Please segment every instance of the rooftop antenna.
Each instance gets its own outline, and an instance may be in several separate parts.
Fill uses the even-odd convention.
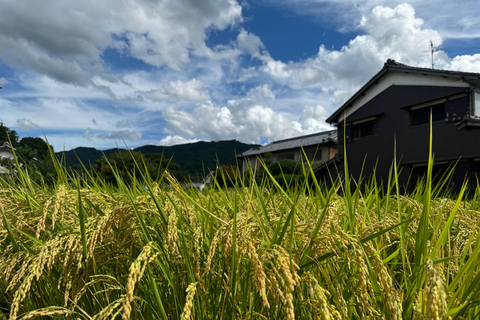
[[[430,45],[431,59],[432,69],[434,69],[434,65],[433,58],[434,53],[436,50],[436,49],[433,44],[432,40],[430,40]]]

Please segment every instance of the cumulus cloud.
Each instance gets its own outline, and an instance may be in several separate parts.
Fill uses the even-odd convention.
[[[329,95],[331,103],[328,112],[332,112],[379,70],[387,59],[393,59],[408,65],[420,67],[431,67],[430,57],[427,53],[431,41],[437,46],[441,46],[444,40],[439,32],[433,29],[426,27],[423,19],[416,17],[415,9],[411,5],[404,3],[392,8],[378,6],[373,9],[369,15],[363,16],[357,26],[363,33],[350,40],[348,44],[338,50],[329,50],[324,45],[320,45],[318,53],[314,56],[301,61],[287,63],[275,60],[268,55],[263,55],[261,59],[263,63],[260,70],[272,78],[276,83],[289,86],[294,90],[317,89],[323,90],[323,96]],[[480,70],[480,54],[460,56],[451,59],[443,50],[436,50],[434,57],[435,68],[440,69],[467,71],[473,72]]]
[[[25,130],[40,128],[37,124],[34,123],[31,119],[23,118],[22,119],[18,119],[16,120],[16,124],[20,129]]]
[[[158,144],[160,146],[169,146],[185,144],[189,143],[193,143],[201,141],[202,140],[196,139],[187,139],[183,137],[177,135],[171,136],[170,134],[159,141]]]
[[[452,60],[450,65],[450,69],[454,70],[458,70],[468,72],[475,72],[480,73],[480,54],[476,54],[472,55],[465,55],[457,56]]]
[[[202,139],[211,140],[240,139],[239,140],[251,143],[259,143],[262,137],[273,139],[287,137],[301,133],[301,126],[298,122],[289,120],[283,115],[276,112],[269,106],[275,98],[274,94],[268,86],[268,84],[251,89],[243,99],[229,100],[225,106],[221,106],[210,102],[201,103],[191,112],[169,108],[164,113],[164,119],[166,119],[168,131],[180,135],[190,137],[198,137]]]
[[[310,19],[315,22],[342,31],[351,31],[356,29],[363,16],[368,16],[375,7],[384,6],[394,7],[404,3],[404,0],[364,0],[362,1],[354,0],[265,0],[272,5],[286,7],[291,10]],[[423,0],[408,0],[409,5],[416,8],[418,15],[427,21],[427,27],[439,31],[443,38],[478,38],[480,35],[480,23],[477,12],[473,10],[478,4],[476,0],[463,0],[460,5],[456,2],[448,0],[425,1]]]
[[[3,86],[9,83],[4,77],[0,77],[0,86]]]
[[[416,16],[415,10],[411,5],[404,3],[392,8],[377,6],[369,14],[362,17],[357,26],[362,32],[339,50],[330,50],[321,44],[317,54],[304,60],[293,62],[285,62],[273,59],[266,50],[258,37],[242,30],[237,38],[238,48],[263,62],[260,67],[251,67],[244,69],[238,80],[253,83],[267,79],[268,84],[255,87],[248,92],[244,98],[231,99],[225,104],[219,104],[211,101],[197,104],[196,108],[191,111],[168,108],[163,113],[169,133],[189,137],[197,137],[213,140],[233,138],[248,142],[259,143],[261,138],[278,139],[331,129],[324,121],[330,114],[381,68],[384,62],[390,58],[412,66],[430,67],[430,59],[421,53],[429,48],[430,40],[440,46],[444,41],[439,32],[425,26],[425,21]],[[446,53],[440,50],[435,53],[435,64],[436,68],[472,71],[480,67],[480,55],[457,57],[451,60]],[[298,100],[296,108],[291,111],[285,108],[295,106],[283,89],[285,85],[298,92]],[[317,94],[319,100],[325,101],[320,105],[311,104],[313,94]]]
[[[205,43],[209,29],[224,29],[241,21],[242,7],[234,0],[169,0],[160,2],[127,0],[121,2],[110,0],[100,2],[91,0],[79,2],[46,0],[41,2],[30,0],[20,2],[5,0],[0,0],[0,31],[0,59],[10,66],[22,69],[30,69],[63,82],[84,85],[90,82],[92,75],[104,75],[103,54],[108,47],[127,54],[155,67],[167,66],[176,69],[190,60],[191,55],[204,56],[212,53]]]
[[[427,51],[431,39],[437,47],[450,37],[473,37],[480,21],[462,6],[442,0],[436,0],[436,10],[427,11],[423,1],[413,0],[406,4],[399,0],[388,2],[377,0],[356,1],[318,0],[270,0],[294,9],[294,13],[308,14],[320,21],[336,20],[332,28],[354,31],[358,34],[339,50],[330,49],[318,42],[317,54],[286,62],[272,58],[260,36],[242,28],[242,9],[238,0],[175,0],[153,1],[146,0],[62,2],[25,0],[21,1],[0,0],[0,63],[14,71],[7,79],[15,90],[2,90],[3,121],[25,128],[37,125],[26,120],[33,119],[61,145],[61,136],[55,132],[64,132],[70,144],[88,141],[89,145],[108,146],[115,140],[129,140],[139,144],[154,141],[167,134],[159,143],[168,145],[205,140],[237,139],[246,142],[258,143],[331,129],[323,121],[380,69],[389,57],[407,65],[430,67]],[[435,68],[480,72],[480,54],[451,57],[439,49],[435,54]],[[215,31],[228,29],[228,43],[206,42]],[[0,78],[0,85],[6,84],[6,78]],[[309,13],[302,11],[307,3]]]
[[[210,99],[208,92],[202,90],[203,88],[203,82],[194,78],[189,81],[185,82],[179,80],[175,81],[172,81],[165,85],[163,89],[153,90],[145,93],[145,97],[152,100],[157,101],[165,101],[169,102],[184,101],[201,101]]]
[[[305,133],[314,133],[333,129],[326,124],[325,120],[330,114],[325,108],[320,105],[316,106],[307,106],[303,109],[302,114],[299,120]]]
[[[259,37],[242,29],[237,37],[237,45],[239,49],[247,53],[253,57],[257,58],[264,54],[262,50],[266,49],[263,43]]]
[[[410,65],[428,67],[428,58],[422,57],[421,53],[427,49],[431,40],[440,45],[443,41],[437,31],[423,27],[423,20],[415,17],[415,11],[413,7],[407,4],[401,4],[394,8],[380,7],[374,8],[370,15],[363,17],[358,27],[366,33],[356,37],[340,50],[329,50],[321,44],[317,55],[300,62],[291,62],[287,64],[280,61],[276,61],[271,58],[264,58],[264,64],[262,70],[277,79],[297,88],[304,86],[319,86],[324,87],[333,84],[342,90],[356,88],[375,73],[387,59],[391,58]],[[441,66],[447,66],[448,56],[440,51],[435,57]]]

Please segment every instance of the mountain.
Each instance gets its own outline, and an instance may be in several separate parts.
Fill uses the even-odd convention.
[[[202,175],[209,170],[215,170],[217,159],[220,166],[221,165],[237,164],[236,155],[237,155],[251,148],[257,147],[260,145],[245,144],[236,140],[227,140],[229,141],[207,142],[200,142],[171,146],[163,146],[145,145],[132,150],[138,151],[143,154],[152,153],[162,153],[167,157],[173,157],[173,160],[180,165],[182,170],[188,171],[191,174],[197,174]],[[59,158],[63,157],[64,161],[67,166],[72,166],[80,164],[80,160],[87,167],[105,154],[107,156],[112,153],[125,151],[125,149],[110,149],[101,151],[94,148],[84,147],[79,147],[69,151],[59,152],[56,153]]]

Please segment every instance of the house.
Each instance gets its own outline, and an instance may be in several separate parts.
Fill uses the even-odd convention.
[[[237,156],[237,157],[254,170],[257,170],[262,167],[262,161],[269,160],[272,164],[283,159],[289,159],[306,162],[306,157],[312,163],[319,164],[332,158],[337,152],[337,130],[331,130],[314,134],[276,141],[260,147],[250,149]]]
[[[394,150],[401,173],[399,177],[400,185],[410,189],[426,172],[429,154],[430,114],[432,118],[434,166],[433,170],[434,174],[440,175],[453,165],[457,165],[450,181],[451,186],[458,188],[466,177],[475,180],[480,172],[480,74],[412,67],[388,59],[380,71],[325,121],[338,128],[338,156],[316,169],[317,177],[324,178],[335,177],[344,173],[343,163],[346,149],[349,174],[357,181],[361,177],[367,180],[374,175],[378,181],[385,185],[394,159]]]
[[[14,156],[12,148],[9,143],[10,142],[6,141],[0,147],[0,159],[4,159],[6,158],[12,160],[14,159]],[[6,168],[0,165],[0,174],[9,173],[9,170]]]

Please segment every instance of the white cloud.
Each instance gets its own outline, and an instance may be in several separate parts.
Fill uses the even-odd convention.
[[[197,139],[187,139],[177,135],[171,136],[170,134],[159,141],[158,144],[160,146],[169,146],[185,144],[198,142],[201,140]]]
[[[66,145],[73,147],[87,143],[99,147],[112,147],[112,140],[127,140],[139,144],[158,140],[161,135],[168,134],[159,143],[167,145],[204,140],[237,139],[246,142],[270,141],[330,129],[323,121],[380,69],[389,57],[407,65],[429,67],[430,61],[427,51],[431,39],[437,47],[450,37],[473,37],[480,28],[478,19],[462,5],[444,0],[437,0],[436,10],[429,10],[425,1],[414,0],[407,4],[400,0],[389,2],[378,0],[355,1],[319,0],[271,0],[276,5],[290,6],[291,11],[315,17],[315,21],[336,21],[332,28],[354,31],[359,35],[354,37],[342,48],[335,50],[317,43],[318,51],[315,55],[287,62],[273,59],[260,36],[241,28],[242,10],[238,0],[176,0],[152,1],[148,0],[100,1],[87,0],[82,2],[45,0],[42,4],[32,0],[19,1],[0,0],[0,62],[9,66],[14,72],[8,76],[9,90],[1,91],[2,120],[23,130],[38,123],[57,146],[62,145],[62,132]],[[435,53],[435,67],[480,73],[480,54],[449,57],[441,50]],[[215,31],[228,29],[230,42],[207,46],[206,41]],[[108,54],[120,55],[111,66]],[[116,69],[125,59],[125,69]],[[0,84],[6,84],[6,78],[0,78]]]
[[[38,128],[40,127],[31,120],[32,119],[23,118],[21,119],[17,119],[15,124],[23,130],[34,129]]]
[[[474,55],[468,55],[456,56],[451,62],[450,69],[454,70],[458,70],[468,72],[475,72],[480,73],[480,54],[476,54]]]
[[[301,15],[315,23],[322,24],[327,27],[341,31],[355,31],[363,16],[368,16],[375,7],[394,7],[407,2],[404,0],[366,0],[362,1],[354,0],[264,0],[274,6],[281,6],[285,7],[289,10]],[[409,0],[408,4],[416,9],[417,13],[426,21],[426,27],[437,30],[444,39],[451,38],[480,38],[480,22],[477,11],[472,8],[478,7],[478,1],[474,0],[465,0],[458,2],[447,0],[423,1],[425,0]]]
[[[306,106],[303,110],[302,114],[299,121],[304,129],[304,133],[314,133],[333,129],[329,125],[325,123],[325,119],[330,115],[325,108],[320,105],[315,106]]]
[[[93,75],[105,76],[105,67],[102,60],[102,55],[107,48],[113,48],[127,53],[133,57],[155,67],[168,66],[175,69],[188,62],[192,56],[205,56],[213,53],[205,44],[209,29],[224,29],[241,21],[242,7],[234,0],[169,0],[158,2],[143,0],[128,0],[122,1],[108,0],[100,2],[89,0],[79,2],[47,0],[40,2],[33,0],[18,1],[0,0],[0,31],[0,59],[12,67],[32,70],[63,82],[87,85]]]
[[[101,133],[96,135],[97,138],[100,139],[122,140],[131,141],[140,141],[142,137],[142,133],[138,131],[124,130],[120,131],[115,131],[108,133]]]
[[[185,82],[179,80],[175,81],[172,81],[165,85],[163,89],[153,90],[145,93],[145,97],[154,101],[166,101],[170,102],[183,101],[185,100],[190,101],[202,101],[211,99],[208,92],[203,91],[203,82],[194,78],[189,81]]]
[[[251,67],[244,69],[238,79],[251,83],[258,81],[266,81],[268,85],[257,86],[249,91],[244,98],[230,99],[227,103],[222,105],[212,102],[198,104],[192,111],[167,108],[163,114],[167,122],[167,133],[212,140],[236,138],[246,142],[259,143],[261,138],[278,139],[332,129],[323,121],[380,69],[385,61],[390,58],[412,66],[430,67],[429,55],[422,56],[422,52],[428,49],[431,40],[439,46],[444,42],[438,31],[425,27],[425,22],[416,16],[414,8],[408,4],[400,4],[393,8],[378,6],[360,20],[357,27],[363,32],[339,50],[330,50],[321,45],[316,55],[301,61],[287,63],[273,59],[267,52],[262,51],[263,45],[259,38],[244,31],[237,38],[238,48],[261,60],[262,64],[259,68]],[[443,50],[435,53],[435,64],[437,68],[464,70],[476,70],[480,65],[480,55],[455,57],[452,61]],[[313,95],[317,95],[317,104],[313,103]],[[292,89],[285,90],[285,85]]]
[[[265,85],[254,88],[248,92],[245,98],[228,101],[227,106],[220,106],[210,102],[201,103],[190,113],[186,111],[169,108],[164,112],[164,119],[168,122],[167,129],[168,133],[190,137],[195,137],[207,140],[216,140],[237,139],[251,143],[259,143],[262,136],[271,139],[282,138],[300,134],[302,130],[301,126],[298,122],[289,120],[283,115],[275,111],[269,106],[275,98],[274,94],[268,86],[269,85]]]
[[[265,48],[265,47],[263,43],[259,37],[242,29],[238,35],[237,38],[237,45],[239,49],[245,52],[246,52],[252,56],[257,58],[264,54],[260,52]]]
[[[281,61],[277,61],[266,55],[262,56],[263,64],[260,69],[278,83],[289,86],[296,90],[304,90],[310,88],[320,88],[324,91],[323,96],[329,95],[331,103],[327,111],[332,112],[380,69],[387,59],[393,59],[408,65],[420,67],[431,67],[430,57],[427,52],[431,40],[436,45],[441,46],[444,40],[438,31],[425,27],[425,21],[416,17],[415,10],[411,5],[404,3],[392,8],[378,6],[374,8],[370,14],[362,17],[358,27],[364,33],[357,36],[339,50],[330,50],[321,45],[317,54],[302,61],[285,63]],[[444,51],[438,49],[434,56],[435,68],[443,69],[469,71],[473,72],[480,69],[480,55],[466,56],[460,56],[450,59]]]
[[[142,137],[142,133],[137,131],[126,130],[107,132],[101,132],[95,131],[91,128],[87,128],[83,134],[83,138],[89,141],[100,140],[114,140],[118,142],[125,141],[140,141]]]
[[[4,77],[0,77],[0,86],[3,86],[9,83]]]

